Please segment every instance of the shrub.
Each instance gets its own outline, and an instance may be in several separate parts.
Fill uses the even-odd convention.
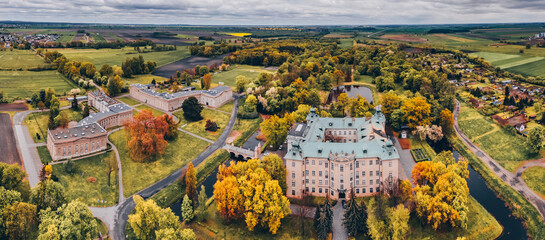
[[[219,128],[216,123],[216,122],[213,121],[209,119],[206,122],[205,126],[205,130],[214,132],[218,130]]]
[[[94,177],[90,177],[86,180],[90,183],[92,183],[96,182],[96,178]]]

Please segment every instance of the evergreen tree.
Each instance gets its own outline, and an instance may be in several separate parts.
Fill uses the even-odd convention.
[[[325,225],[328,232],[330,232],[332,227],[332,221],[333,215],[331,201],[328,194],[327,196],[326,194],[326,199],[324,203],[321,208],[325,215],[326,221],[327,224]]]
[[[189,222],[193,219],[194,215],[193,209],[191,201],[187,195],[185,195],[182,203],[181,210],[183,219],[185,222]]]
[[[317,214],[319,214],[319,218],[317,220],[317,224],[316,228],[318,237],[318,239],[323,240],[327,239],[329,234],[329,227],[328,229],[329,220],[326,215],[326,213],[322,210]]]
[[[90,112],[89,111],[89,106],[85,106],[83,110],[82,117],[84,118],[88,116],[89,116]]]
[[[208,198],[205,191],[205,186],[203,185],[201,185],[201,189],[198,196],[198,206],[195,212],[196,217],[198,221],[203,221],[206,215],[206,208],[207,210],[206,202]]]
[[[319,221],[319,219],[321,215],[321,207],[319,204],[316,208],[315,212],[314,221],[314,226],[317,230],[318,229]]]
[[[352,187],[350,194],[350,199],[348,202],[348,204],[344,214],[343,224],[347,230],[347,231],[350,236],[356,236],[359,230],[359,223],[362,222],[360,210],[360,209],[357,202],[356,201],[354,191]]]
[[[79,110],[78,109],[78,101],[76,97],[76,93],[75,95],[74,93],[73,98],[71,105],[71,109],[75,111]]]
[[[359,208],[360,220],[361,221],[357,222],[358,226],[358,231],[363,234],[367,234],[368,230],[367,225],[367,217],[368,219],[367,207],[365,202],[362,198]]]

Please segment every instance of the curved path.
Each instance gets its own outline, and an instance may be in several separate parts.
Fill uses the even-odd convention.
[[[488,168],[507,184],[513,188],[525,197],[530,203],[536,207],[542,218],[545,220],[545,200],[543,199],[537,194],[530,189],[524,182],[520,176],[504,169],[497,161],[492,158],[472,142],[461,130],[458,124],[458,116],[460,109],[460,104],[458,100],[456,100],[456,105],[454,111],[455,126],[455,130],[457,134],[462,140],[467,147],[478,157],[483,161]]]
[[[132,196],[128,198],[121,200],[122,190],[120,190],[120,202],[115,206],[107,208],[103,208],[103,210],[97,211],[99,209],[93,208],[93,213],[104,221],[111,221],[107,223],[110,228],[110,237],[115,240],[125,239],[125,227],[128,219],[128,215],[131,213],[135,206]],[[225,129],[217,141],[212,144],[194,159],[192,161],[193,165],[196,167],[218,149],[222,148],[234,125],[236,118],[236,114],[238,111],[238,97],[235,96],[234,104],[230,119]],[[141,196],[144,198],[148,198],[177,180],[185,166],[183,168],[179,169],[165,178],[142,190],[136,194]],[[104,219],[99,216],[104,213],[107,213]],[[121,166],[120,168],[119,167],[121,173]]]

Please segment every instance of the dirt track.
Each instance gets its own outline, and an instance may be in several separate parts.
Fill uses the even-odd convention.
[[[24,111],[28,110],[28,106],[26,104],[18,103],[13,103],[9,104],[0,104],[0,111]]]
[[[20,157],[17,148],[16,141],[12,126],[11,121],[9,114],[4,113],[0,113],[0,154],[1,152],[0,158],[0,162],[11,164],[18,163],[16,164],[22,165]]]

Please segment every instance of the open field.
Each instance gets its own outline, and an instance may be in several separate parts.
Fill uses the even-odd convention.
[[[426,42],[426,39],[424,39],[414,35],[402,34],[388,34],[380,36],[380,38],[392,40],[402,41],[411,42]]]
[[[22,165],[22,163],[17,149],[15,136],[11,122],[10,114],[4,113],[0,113],[0,152],[2,155],[0,158],[0,162],[9,164],[13,164],[18,163],[16,164]]]
[[[432,34],[435,36],[446,38],[450,40],[453,40],[459,42],[474,42],[475,40],[470,39],[457,36],[444,34]]]
[[[64,43],[71,42],[75,36],[76,34],[76,32],[61,32],[60,35],[59,39],[55,40],[58,42]]]
[[[530,168],[529,168],[523,172],[522,177],[522,178],[527,185],[529,187],[535,192],[539,194],[542,198],[545,198],[545,168],[543,167],[535,166]]]
[[[252,33],[224,33],[224,34],[233,36],[238,37],[243,37],[252,35]]]
[[[262,67],[246,65],[234,65],[229,68],[229,71],[225,71],[212,75],[212,83],[218,83],[223,82],[227,86],[236,87],[236,76],[242,75],[249,79],[256,80],[260,73],[269,73],[274,74],[274,71],[268,70]]]
[[[282,223],[277,233],[273,235],[266,230],[260,230],[260,228],[256,228],[253,232],[247,230],[246,224],[243,220],[235,221],[228,223],[216,213],[217,209],[215,201],[207,207],[207,215],[204,221],[199,224],[195,222],[190,225],[190,226],[198,237],[197,239],[221,239],[225,236],[229,236],[229,239],[260,239],[264,240],[269,239],[316,239],[316,234],[314,231],[313,223],[312,219],[304,219],[305,223],[305,234],[301,233],[300,220],[297,216],[289,215],[282,219]]]
[[[131,158],[127,148],[127,141],[124,130],[113,133],[109,137],[110,141],[117,147],[120,155],[123,172],[123,179],[124,195],[128,197],[163,178],[182,167],[201,153],[208,146],[207,142],[191,136],[182,132],[179,132],[177,139],[169,142],[164,154],[155,158],[153,161],[141,163],[133,161]]]
[[[127,104],[128,105],[133,106],[139,104],[140,104],[140,102],[132,98],[128,97],[121,97],[116,99],[122,102]]]
[[[56,50],[65,55],[68,59],[83,62],[90,62],[96,65],[98,70],[104,64],[121,66],[122,62],[129,58],[135,57],[142,55],[145,61],[155,61],[158,67],[180,60],[189,56],[188,48],[179,46],[176,50],[173,51],[157,52],[139,53],[131,47],[127,47],[119,49],[111,49],[107,48],[103,49],[50,49],[52,50]]]
[[[156,116],[164,115],[165,113],[161,111],[142,104],[143,105],[140,105],[134,108],[141,110],[151,110],[153,115]]]
[[[252,136],[252,134],[260,128],[260,123],[264,120],[260,117],[259,117],[255,119],[241,119],[237,118],[233,127],[233,132],[237,132],[241,135],[236,139],[233,142],[234,145],[239,147],[244,145],[243,144],[248,140],[248,138]]]
[[[495,67],[499,67],[506,70],[517,74],[521,74],[527,76],[545,76],[545,57],[535,56],[523,54],[508,54],[489,52],[477,52],[469,55],[478,56],[493,64]]]
[[[178,111],[173,114],[180,119],[180,126],[182,129],[200,136],[213,141],[217,140],[227,125],[230,118],[230,114],[228,114],[210,109],[205,107],[201,113],[203,120],[192,122],[190,122],[185,119],[183,115],[183,110]],[[209,119],[215,122],[219,128],[216,132],[212,132],[205,130],[205,125],[207,120]]]
[[[118,200],[118,190],[117,171],[111,172],[110,186],[108,186],[108,177],[106,171],[106,164],[104,159],[111,157],[115,158],[115,153],[112,151],[98,155],[73,161],[76,170],[74,174],[68,174],[64,169],[64,164],[57,164],[53,165],[53,172],[58,178],[60,183],[64,186],[66,195],[71,200],[79,200],[91,206],[103,207],[104,206],[111,206],[116,204]],[[87,180],[91,177],[95,177],[96,181],[92,183]]]
[[[156,82],[162,82],[169,79],[162,77],[150,74],[143,74],[141,75],[134,75],[133,77],[129,78],[123,78],[125,85],[135,84],[139,83],[140,84],[150,84],[155,78]]]
[[[47,65],[42,58],[38,57],[34,51],[28,50],[19,50],[15,49],[12,51],[0,51],[0,69],[13,69],[17,70],[21,69],[26,70],[30,68],[33,68],[42,66]]]
[[[483,116],[476,110],[470,107],[466,103],[461,103],[461,110],[458,119],[459,126],[466,135],[477,145],[489,155],[496,160],[505,168],[510,171],[515,171],[519,163],[526,160],[535,159],[541,157],[538,155],[533,155],[527,151],[524,142],[525,139],[521,136],[512,134],[495,123],[491,118]]]
[[[502,232],[502,227],[493,216],[485,210],[483,206],[478,203],[473,197],[470,197],[468,207],[468,220],[467,229],[458,229],[442,231],[436,231],[429,225],[422,226],[419,219],[415,216],[411,216],[409,223],[411,229],[407,238],[408,239],[427,239],[431,240],[456,239],[459,237],[464,237],[467,239],[496,239]]]
[[[231,113],[233,109],[234,101],[231,101],[217,108],[217,110],[223,111],[226,112]]]
[[[37,148],[36,146],[40,159],[40,160],[42,163],[43,164],[47,164],[53,162],[53,161],[50,154],[49,149],[48,151],[47,146],[38,146]]]
[[[27,116],[24,121],[24,124],[27,125],[29,132],[35,143],[46,142],[46,138],[48,126],[49,112],[40,112],[36,113],[32,113]],[[78,122],[83,118],[82,114],[78,111],[74,111],[71,109],[63,109],[60,113],[66,113],[70,121],[74,121]],[[39,140],[37,134],[41,135]]]
[[[545,77],[545,59],[540,59],[542,60],[535,61],[521,65],[516,66],[505,69],[516,74],[519,74],[527,76],[538,76]]]
[[[166,78],[170,78],[170,77],[175,75],[177,71],[181,72],[186,69],[191,69],[197,65],[205,65],[209,66],[213,64],[222,65],[223,59],[226,55],[222,55],[211,58],[196,56],[186,57],[189,56],[189,52],[187,52],[187,56],[184,58],[178,58],[177,61],[171,63],[166,65],[157,65],[161,66],[152,74]],[[177,48],[180,49],[181,47]]]
[[[0,71],[0,91],[3,91],[9,97],[21,97],[25,98],[30,97],[33,93],[37,92],[41,89],[53,88],[57,94],[63,94],[68,92],[72,89],[77,87],[74,83],[67,79],[56,71],[50,70],[52,71],[42,71],[38,72],[32,71]]]

